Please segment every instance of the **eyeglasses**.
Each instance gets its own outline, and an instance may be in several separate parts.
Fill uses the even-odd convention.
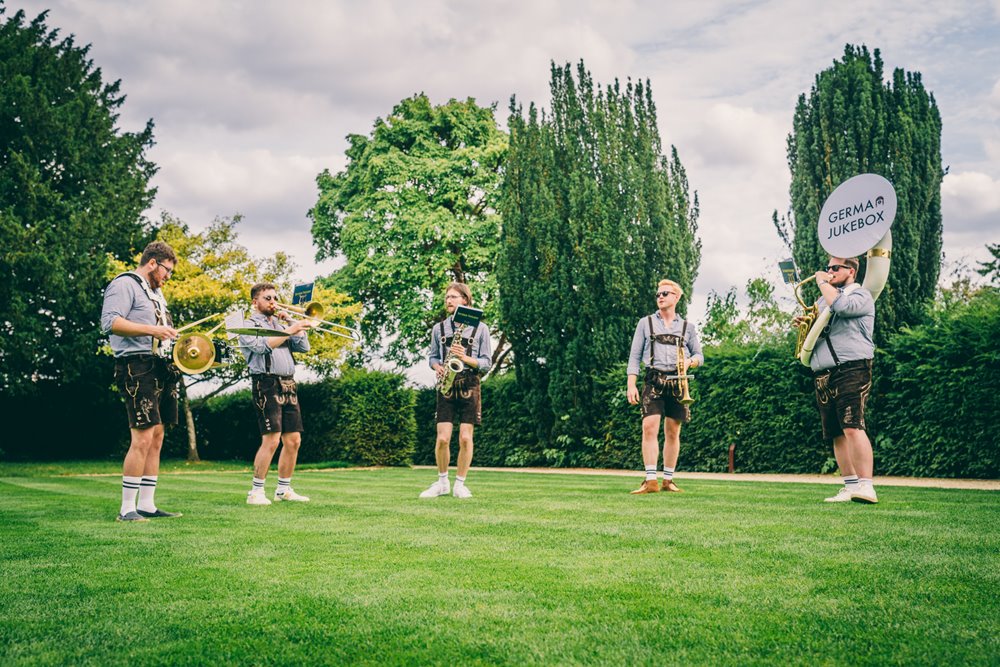
[[[671,291],[660,291],[656,293],[657,298],[658,297],[667,297],[673,294],[673,292]]]
[[[840,264],[834,264],[826,267],[826,271],[829,273],[835,272],[845,268],[850,268],[849,266]]]
[[[156,263],[158,266],[166,270],[166,274],[168,277],[172,276],[173,272],[174,272],[174,268],[170,268],[163,264],[161,262],[157,260]]]

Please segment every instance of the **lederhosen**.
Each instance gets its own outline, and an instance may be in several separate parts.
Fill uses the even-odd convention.
[[[865,406],[872,384],[872,359],[864,359],[841,362],[832,344],[829,335],[832,324],[837,316],[835,312],[821,334],[836,365],[834,368],[820,370],[814,373],[814,383],[817,406],[820,416],[824,439],[831,440],[842,435],[844,428],[866,429],[864,416]]]
[[[653,318],[650,314],[647,319],[650,353],[644,377],[644,384],[641,401],[642,414],[643,418],[652,415],[663,415],[685,423],[690,420],[690,407],[680,403],[681,389],[678,379],[668,377],[677,374],[677,369],[664,371],[654,368],[652,364],[655,357],[655,345],[658,343],[666,345],[683,345],[686,339],[687,321],[682,319],[682,331],[680,335],[672,334],[653,334]]]
[[[180,373],[169,358],[153,353],[160,350],[159,341],[153,337],[153,346],[149,352],[116,357],[114,371],[114,381],[124,400],[130,428],[145,429],[160,424],[176,424],[178,420],[179,389],[178,384]],[[134,279],[140,286],[153,305],[158,325],[172,326],[172,319],[164,304],[153,297],[147,284],[138,275],[129,272],[118,275],[113,281],[123,277]]]
[[[260,434],[302,432],[303,426],[301,411],[297,396],[297,386],[293,375],[280,375],[271,373],[271,355],[264,355],[265,372],[252,374],[252,396],[257,412],[258,425]],[[294,353],[291,352],[293,364],[295,363]]]
[[[447,394],[437,391],[436,422],[453,423],[457,420],[461,423],[481,424],[481,384],[478,370],[467,365],[465,369],[457,375],[451,388]],[[449,350],[456,336],[462,341],[466,356],[472,356],[472,349],[478,328],[478,324],[471,337],[467,339],[461,337],[460,332],[456,332],[454,323],[451,319],[452,335],[445,337],[445,321],[439,322],[439,337],[441,341],[442,359],[446,359]]]

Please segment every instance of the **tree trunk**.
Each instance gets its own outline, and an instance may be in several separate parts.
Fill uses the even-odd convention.
[[[188,437],[188,445],[187,462],[200,462],[200,459],[197,448],[197,440],[193,415],[187,394],[186,385],[182,379],[179,386],[181,399],[186,422]]]

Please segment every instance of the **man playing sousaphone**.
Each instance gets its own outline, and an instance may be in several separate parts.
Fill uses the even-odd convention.
[[[815,393],[825,439],[832,439],[835,457],[846,485],[834,496],[825,499],[828,503],[853,501],[872,504],[877,503],[877,496],[873,486],[873,459],[872,446],[865,430],[865,403],[871,388],[874,340],[875,301],[868,289],[854,283],[860,265],[855,257],[830,257],[828,267],[815,273],[815,279],[822,295],[815,305],[828,307],[833,314],[809,360],[814,375]],[[806,318],[799,316],[792,321],[797,326]]]
[[[640,403],[640,393],[636,386],[641,361],[646,360],[646,372],[641,399],[642,429],[642,452],[645,469],[645,481],[633,494],[655,493],[661,490],[657,483],[658,435],[661,418],[664,426],[663,461],[664,471],[662,491],[682,492],[672,480],[679,455],[681,424],[690,421],[690,407],[681,402],[681,386],[677,376],[686,374],[687,370],[703,364],[704,360],[695,324],[676,316],[676,305],[684,293],[679,284],[671,280],[660,280],[656,294],[657,312],[638,321],[632,343],[627,370],[627,398],[632,405]],[[678,368],[678,347],[682,348],[685,368]]]

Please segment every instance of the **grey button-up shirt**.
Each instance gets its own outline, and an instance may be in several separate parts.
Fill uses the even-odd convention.
[[[465,339],[473,338],[470,356],[477,360],[479,374],[486,373],[491,365],[491,345],[488,327],[481,321],[475,331],[469,326],[464,326],[460,336]],[[442,365],[449,350],[444,345],[444,340],[441,335],[441,323],[432,326],[431,342],[428,354],[428,363],[433,370],[435,364]],[[453,336],[455,332],[455,326],[453,316],[443,321],[444,327],[444,338]]]
[[[672,344],[655,343],[655,359],[649,360],[650,336],[648,318],[644,317],[638,322],[632,341],[627,369],[627,375],[639,375],[641,362],[660,371],[676,373],[677,363],[677,346]],[[696,325],[692,322],[688,321],[684,342],[685,353],[689,363],[697,358],[698,365],[704,365],[704,358],[697,331]],[[658,310],[652,315],[653,335],[672,334],[680,337],[683,330],[683,319],[676,314],[669,327],[665,324]]]
[[[249,370],[251,374],[271,373],[276,375],[293,376],[296,366],[291,352],[308,352],[310,348],[306,330],[287,338],[283,344],[276,348],[271,348],[267,343],[267,336],[240,335],[238,340],[241,351],[247,360]],[[283,330],[287,328],[284,322],[277,317],[269,318],[261,313],[255,311],[248,320],[252,326]],[[267,369],[267,358],[270,358],[270,370]]]
[[[150,283],[142,276],[133,272],[128,272],[132,275],[121,275],[112,280],[105,290],[100,322],[102,333],[109,334],[110,344],[115,357],[152,353],[153,336],[120,336],[111,332],[114,321],[119,317],[138,324],[159,325],[153,301],[140,284],[132,276],[138,277],[148,288]],[[161,302],[165,318],[167,317],[166,302],[161,290],[152,291],[153,297]]]
[[[875,347],[873,337],[875,314],[874,300],[870,292],[861,286],[849,293],[844,293],[844,288],[838,288],[840,293],[829,307],[832,313],[829,325],[829,337],[840,363],[857,360],[873,359]],[[830,369],[837,365],[824,338],[819,337],[810,359],[810,366],[813,371]],[[821,312],[827,308],[825,299],[821,297],[816,303]]]

